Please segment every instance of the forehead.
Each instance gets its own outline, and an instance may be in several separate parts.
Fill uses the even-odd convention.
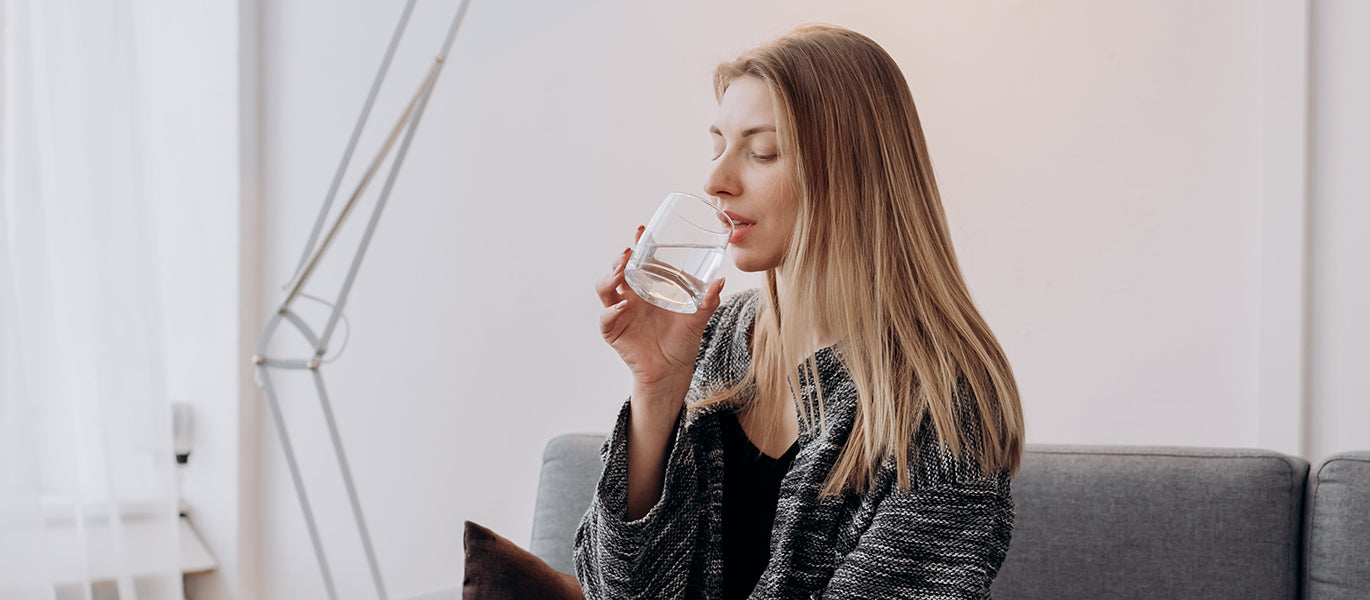
[[[715,124],[717,128],[725,133],[764,125],[776,126],[772,95],[769,88],[760,78],[745,76],[732,81],[720,102]]]

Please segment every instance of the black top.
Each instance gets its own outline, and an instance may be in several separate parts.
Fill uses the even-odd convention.
[[[724,451],[725,474],[722,508],[723,599],[729,600],[746,598],[756,585],[769,560],[771,534],[781,483],[799,449],[797,441],[778,459],[763,454],[748,438],[735,413],[729,411],[720,415],[721,432]]]

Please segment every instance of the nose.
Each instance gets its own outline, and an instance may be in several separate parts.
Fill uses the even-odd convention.
[[[708,195],[717,197],[721,199],[726,196],[736,197],[741,194],[741,185],[735,169],[734,160],[731,152],[726,152],[715,160],[706,182],[705,190]]]

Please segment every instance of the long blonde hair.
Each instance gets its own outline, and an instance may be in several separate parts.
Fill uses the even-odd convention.
[[[817,367],[810,353],[821,330],[843,334],[837,349],[859,393],[854,427],[826,483],[824,494],[867,489],[884,459],[895,459],[900,487],[908,490],[910,444],[927,416],[941,441],[958,459],[969,454],[985,474],[1018,469],[1025,430],[1016,382],[1004,352],[972,301],[957,261],[912,96],[898,65],[877,43],[860,34],[833,26],[809,25],[718,66],[713,77],[718,99],[737,77],[754,76],[768,84],[775,105],[781,152],[790,156],[800,196],[798,222],[784,259],[785,290],[777,290],[775,270],[767,271],[768,286],[754,327],[752,360],[743,379],[694,407],[735,400],[776,428],[791,393],[798,399],[796,375],[817,384]],[[824,420],[821,387],[815,403],[799,402],[804,424],[811,430]],[[957,391],[964,381],[973,392],[973,401]]]

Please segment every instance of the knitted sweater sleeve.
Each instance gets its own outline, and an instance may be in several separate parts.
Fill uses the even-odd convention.
[[[590,508],[582,520],[576,536],[574,557],[577,574],[587,599],[684,598],[690,565],[700,536],[700,499],[695,490],[700,475],[695,445],[681,438],[689,433],[683,428],[684,410],[679,419],[669,448],[661,497],[645,516],[633,521],[626,520],[627,490],[627,430],[630,406],[625,403],[613,432],[601,451],[605,467]]]
[[[991,584],[1007,553],[1014,524],[1014,507],[1011,495],[1011,480],[1007,469],[986,476],[973,456],[979,452],[975,437],[967,435],[967,451],[956,457],[940,440],[928,419],[912,441],[909,490],[901,489],[894,481],[896,472],[889,460],[882,471],[885,493],[880,499],[869,527],[861,535],[855,548],[840,561],[821,598],[828,599],[881,598],[905,598],[935,600],[983,600],[991,598]],[[967,409],[973,401],[973,394],[963,380],[960,391],[962,416],[972,432],[977,425]]]
[[[856,547],[839,564],[821,597],[825,599],[884,598],[907,598],[949,600],[989,599],[992,582],[1005,557],[1013,524],[1013,505],[1008,491],[1009,481],[1006,473],[998,477],[982,477],[948,481],[915,490],[901,490],[895,485],[878,506],[871,526],[862,534]]]

